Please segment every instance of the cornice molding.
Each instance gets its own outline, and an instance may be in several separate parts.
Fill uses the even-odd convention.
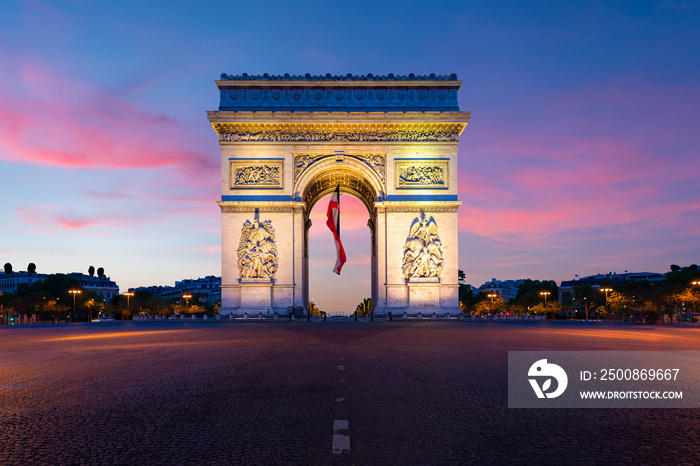
[[[422,81],[457,81],[457,75],[454,73],[447,75],[437,75],[434,73],[427,75],[416,75],[412,72],[407,75],[395,75],[392,73],[385,75],[375,75],[371,73],[364,75],[355,75],[351,73],[344,75],[333,75],[330,73],[323,75],[312,75],[309,73],[302,75],[290,75],[288,72],[283,75],[271,75],[267,73],[260,75],[250,75],[246,73],[239,75],[232,75],[225,73],[221,73],[220,78],[221,81],[243,81],[262,82],[271,81],[276,82],[283,81],[296,82],[294,81],[313,82],[337,82],[360,81],[372,82],[393,81],[405,81],[409,82]]]

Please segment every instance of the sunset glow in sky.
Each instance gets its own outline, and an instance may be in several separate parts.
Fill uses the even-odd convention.
[[[563,280],[600,272],[666,272],[671,264],[700,263],[700,6],[696,1],[560,2],[402,1],[335,4],[325,2],[13,1],[0,4],[0,259],[23,271],[33,261],[41,273],[86,271],[90,265],[101,267],[123,289],[144,285],[172,285],[175,280],[220,274],[220,158],[217,138],[204,113],[219,107],[215,81],[222,72],[260,74],[388,74],[456,74],[463,82],[459,97],[461,111],[472,111],[471,121],[459,141],[460,263],[469,283],[477,286],[494,277]],[[324,225],[325,199],[313,209],[311,237],[311,295],[325,311],[353,308],[370,294],[369,238],[366,209],[344,196],[342,230],[349,260],[340,278],[331,273],[335,258],[332,237]]]

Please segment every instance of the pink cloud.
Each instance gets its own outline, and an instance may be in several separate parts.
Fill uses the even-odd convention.
[[[50,68],[30,59],[18,65],[16,72],[21,86],[4,82],[0,84],[0,92],[3,97],[0,101],[0,157],[6,161],[66,167],[109,168],[144,168],[175,167],[191,174],[203,171],[214,178],[219,169],[219,158],[201,149],[207,145],[181,123],[163,114],[139,107],[128,102],[125,96],[59,75]]]
[[[698,89],[627,86],[618,84],[599,89],[586,89],[555,100],[533,102],[533,111],[526,120],[517,115],[482,113],[482,126],[470,125],[462,139],[460,150],[459,193],[463,203],[460,213],[459,229],[498,241],[516,244],[553,243],[565,236],[594,229],[614,236],[631,235],[648,237],[662,225],[668,226],[664,236],[697,234],[698,228],[692,219],[700,218],[700,199],[693,188],[700,168],[696,127],[700,122],[700,112],[695,102],[700,100]]]

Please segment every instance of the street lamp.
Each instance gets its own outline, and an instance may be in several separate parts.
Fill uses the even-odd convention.
[[[603,288],[599,290],[602,292],[605,292],[605,304],[606,314],[608,311],[607,302],[608,292],[612,292],[614,290],[610,288]]]
[[[74,322],[74,318],[76,311],[76,295],[82,292],[80,291],[82,290],[69,290],[68,292],[72,294],[73,296],[74,305],[73,306],[73,312],[71,316],[71,323]]]
[[[183,296],[181,297],[186,299],[186,307],[189,307],[189,299],[192,298],[192,295],[188,294],[184,295],[181,295]]]
[[[130,297],[135,295],[134,294],[133,292],[125,292],[124,295],[125,296],[127,297],[127,311],[129,311],[130,307]]]
[[[547,296],[551,294],[549,291],[542,291],[544,292],[540,292],[540,295],[544,296],[544,304],[546,308],[546,304]]]
[[[486,297],[490,297],[491,299],[492,304],[494,299],[494,298],[498,296],[498,295],[494,293],[490,293],[486,295],[488,296]]]

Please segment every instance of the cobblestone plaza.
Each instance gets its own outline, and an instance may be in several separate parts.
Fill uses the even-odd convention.
[[[700,328],[693,326],[649,326],[587,322],[452,322],[305,322],[195,322],[165,321],[0,327],[0,464],[550,464],[691,464],[700,462],[699,441],[700,411],[691,409],[507,409],[507,352],[515,350],[700,350]]]

